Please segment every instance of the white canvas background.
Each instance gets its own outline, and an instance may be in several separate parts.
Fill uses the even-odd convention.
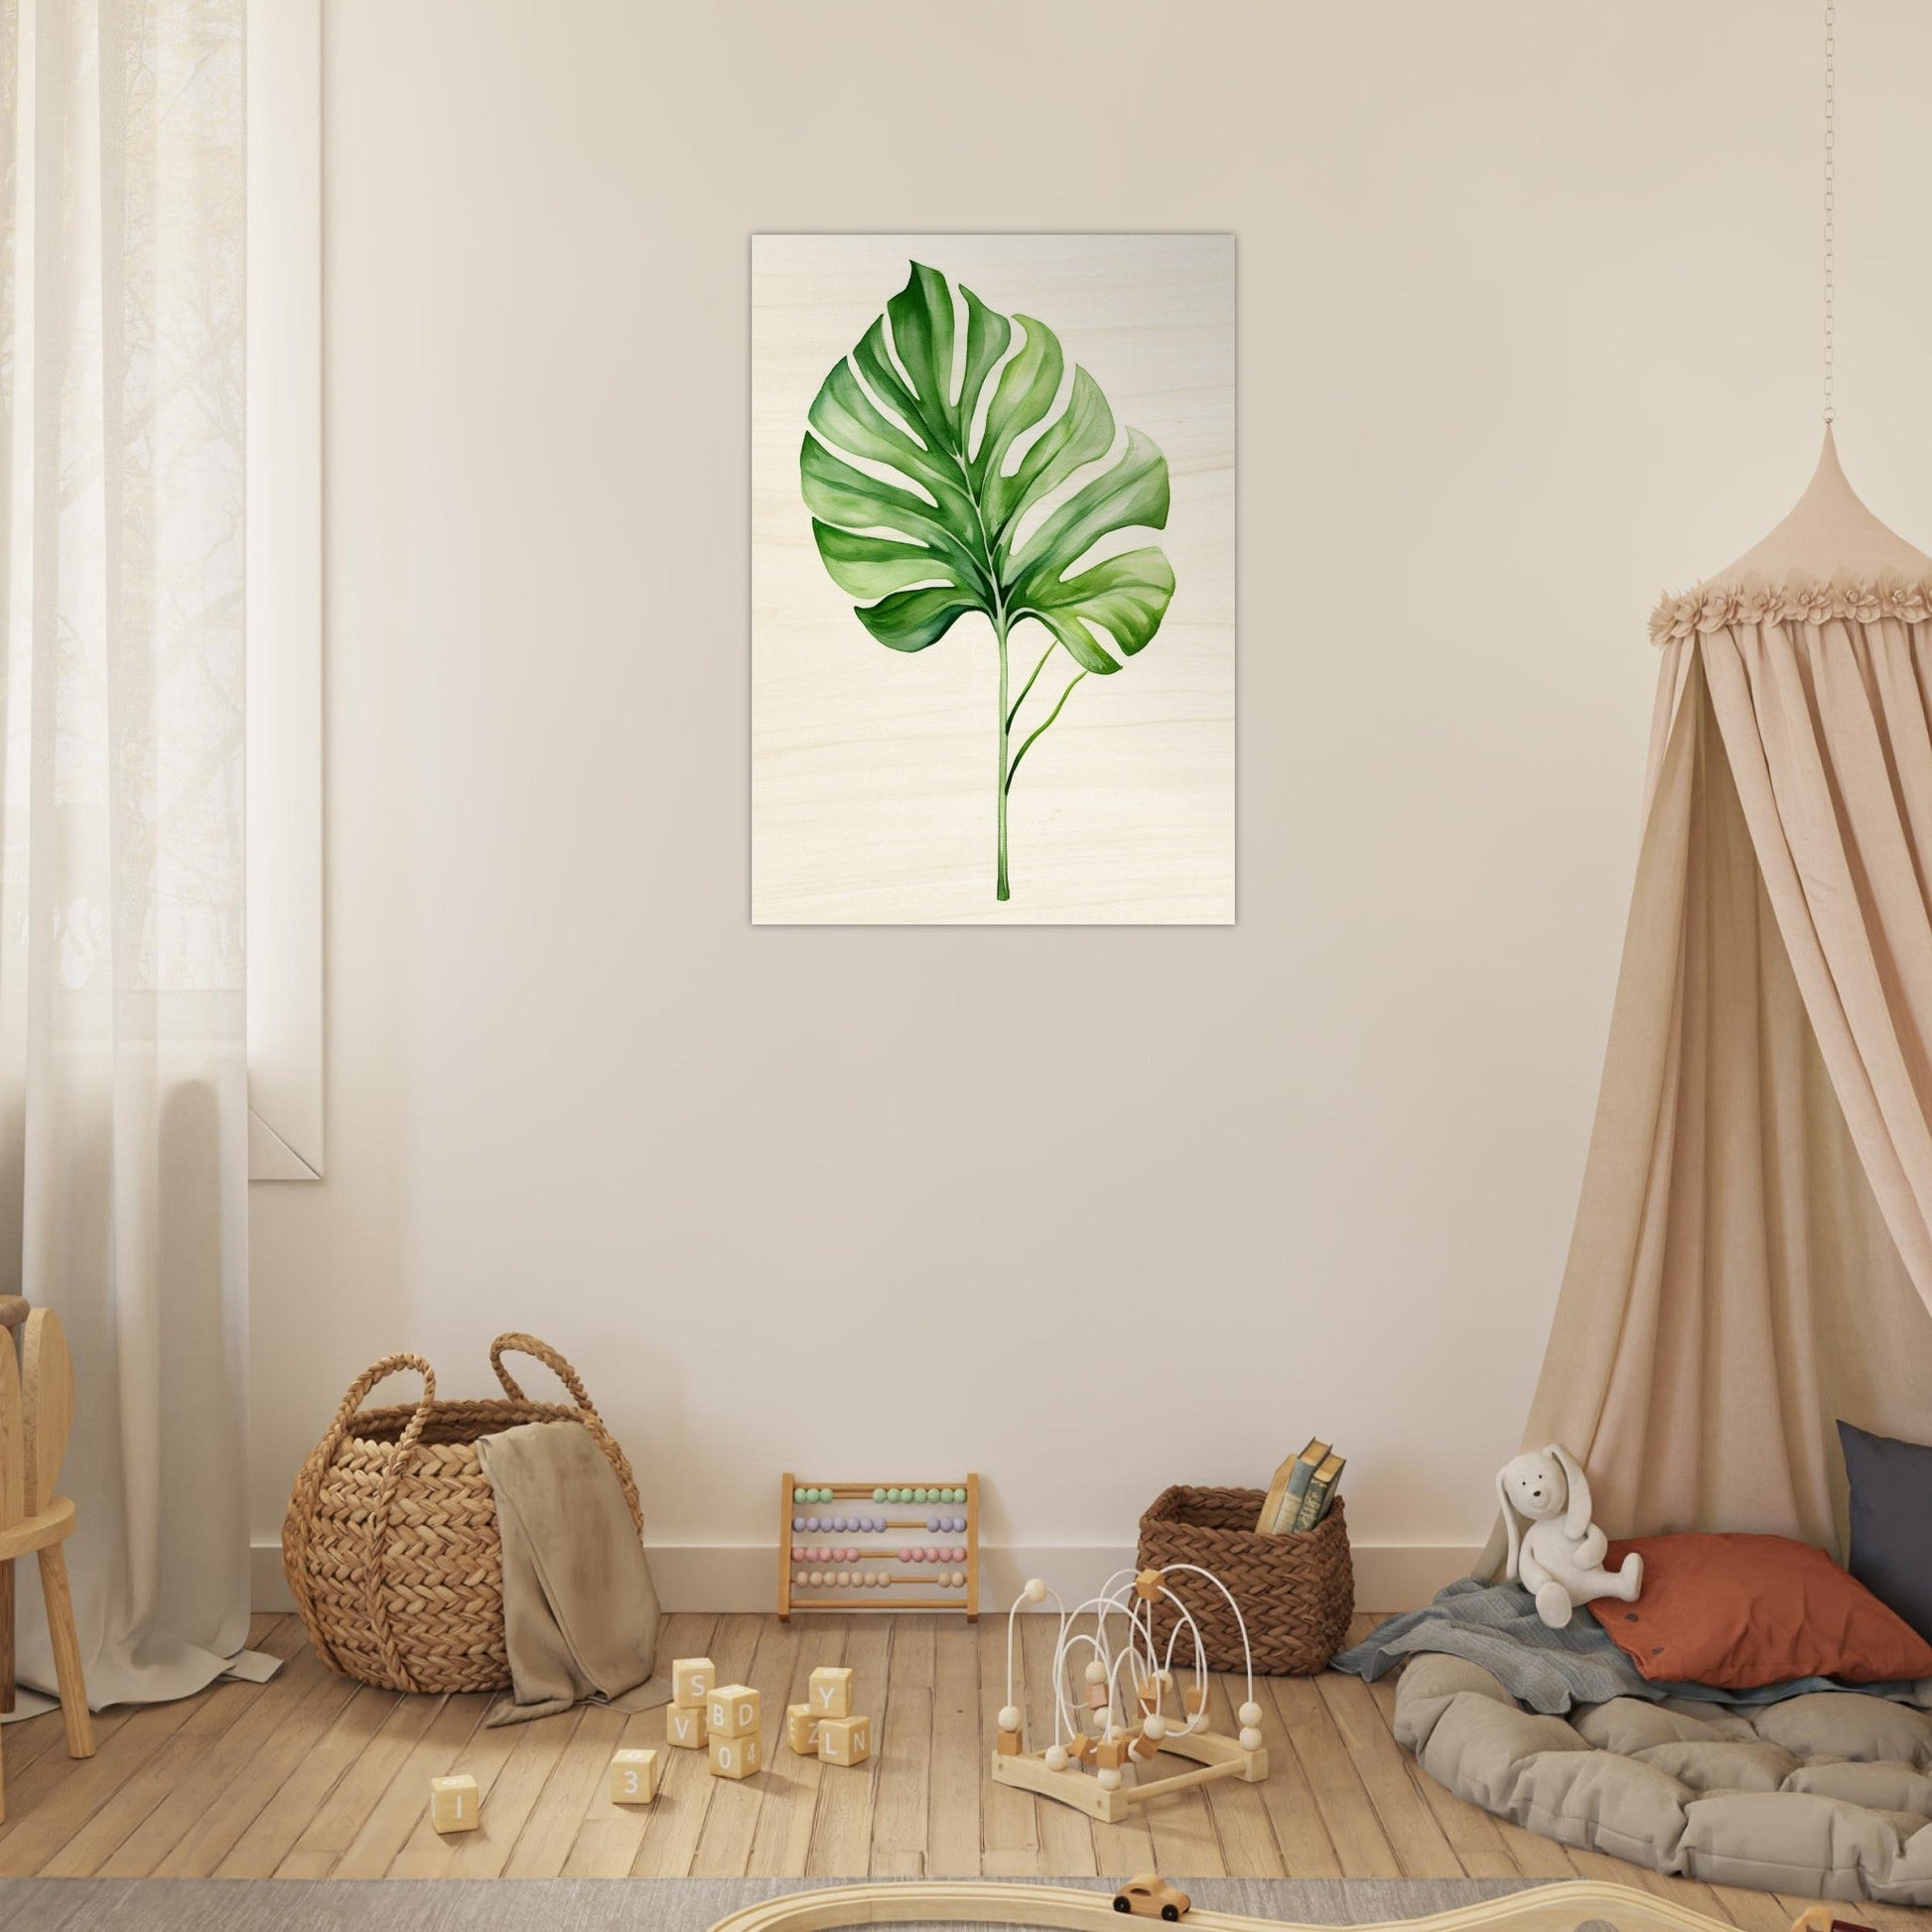
[[[754,238],[752,319],[753,916],[758,922],[1229,923],[1235,912],[1235,244],[1231,234],[801,235]],[[903,285],[914,258],[938,269],[1003,314],[1038,317],[1097,381],[1120,426],[1142,429],[1168,457],[1173,503],[1166,531],[1126,530],[1103,540],[1095,555],[1158,542],[1175,571],[1176,593],[1155,638],[1111,677],[1088,676],[1019,769],[1010,804],[1011,901],[994,898],[998,662],[989,621],[969,615],[924,652],[897,652],[872,639],[819,560],[799,485],[798,455],[811,402],[826,374]],[[1062,650],[1046,668],[1015,727],[1014,750],[1046,715],[1074,668]],[[1050,640],[1040,624],[1024,621],[1009,638],[1014,694]]]

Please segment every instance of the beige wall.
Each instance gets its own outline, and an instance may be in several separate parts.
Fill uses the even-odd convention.
[[[273,1537],[290,1474],[354,1369],[391,1347],[423,1349],[458,1391],[480,1388],[489,1334],[527,1324],[573,1352],[634,1452],[660,1544],[756,1544],[778,1468],[883,1475],[977,1465],[993,1485],[995,1536],[1032,1548],[1128,1542],[1137,1510],[1169,1479],[1259,1480],[1313,1429],[1341,1440],[1357,1541],[1458,1548],[1481,1539],[1495,1463],[1515,1446],[1576,1201],[1634,848],[1655,593],[1728,560],[1788,506],[1815,456],[1816,7],[1805,4],[1088,4],[682,6],[523,0],[329,0],[326,82],[329,755],[329,1179],[255,1189],[256,1536]],[[747,236],[760,228],[1232,228],[1241,248],[1240,923],[1223,930],[754,930],[747,921]],[[1841,447],[1868,499],[1923,543],[1932,529],[1923,319],[1932,309],[1920,77],[1932,69],[1932,9],[1866,0],[1842,29]]]

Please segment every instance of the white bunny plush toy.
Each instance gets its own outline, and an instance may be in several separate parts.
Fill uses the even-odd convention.
[[[1507,1579],[1521,1582],[1534,1596],[1539,1616],[1550,1628],[1565,1628],[1578,1604],[1606,1596],[1634,1602],[1642,1586],[1643,1558],[1632,1551],[1615,1574],[1601,1568],[1609,1544],[1604,1532],[1591,1521],[1591,1497],[1587,1475],[1571,1452],[1553,1443],[1543,1450],[1520,1453],[1497,1473],[1497,1489],[1508,1531]]]

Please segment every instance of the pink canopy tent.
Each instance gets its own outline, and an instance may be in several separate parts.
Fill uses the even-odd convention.
[[[1798,506],[1764,541],[1693,592],[1664,600],[1651,624],[1662,651],[1640,854],[1605,1065],[1575,1233],[1525,1441],[1562,1442],[1587,1461],[1599,1520],[1612,1535],[1699,1528],[1779,1532],[1838,1549],[1845,1505],[1834,1425],[1840,1416],[1875,1432],[1932,1441],[1932,559],[1883,526],[1850,488],[1829,426],[1818,470]]]

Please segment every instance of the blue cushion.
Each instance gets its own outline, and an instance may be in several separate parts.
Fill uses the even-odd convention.
[[[1932,1641],[1932,1447],[1872,1435],[1840,1420],[1838,1427],[1850,1484],[1850,1550],[1848,1567],[1853,1577],[1928,1641]]]

